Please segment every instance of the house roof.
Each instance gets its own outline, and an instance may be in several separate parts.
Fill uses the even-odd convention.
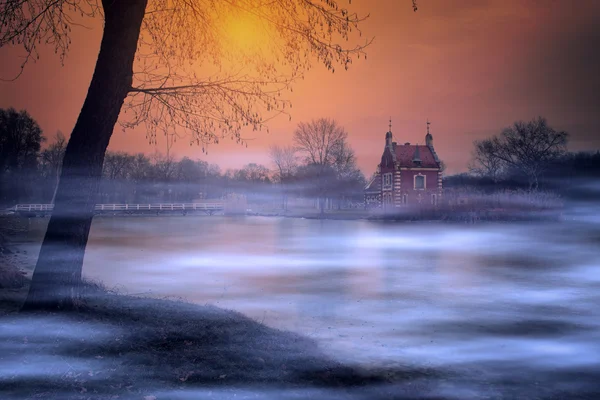
[[[367,185],[364,190],[367,192],[380,192],[381,188],[381,179],[376,179],[380,176],[379,175],[375,175],[370,181]]]
[[[400,167],[415,167],[416,165],[413,161],[415,157],[415,153],[417,153],[417,158],[420,158],[421,162],[420,167],[427,168],[439,168],[439,164],[436,160],[434,155],[429,147],[425,145],[396,145],[395,149],[397,162],[400,164]]]

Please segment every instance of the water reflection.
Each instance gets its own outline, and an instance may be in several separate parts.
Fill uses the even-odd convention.
[[[600,365],[600,256],[593,237],[600,237],[597,225],[574,221],[561,224],[498,225],[376,224],[365,221],[325,221],[252,217],[232,219],[217,216],[202,218],[96,218],[85,262],[84,273],[109,285],[122,285],[131,293],[150,292],[158,296],[175,296],[199,303],[211,303],[236,310],[276,328],[293,330],[318,339],[326,351],[338,358],[362,362],[396,362],[476,369],[483,379],[517,382],[543,379],[567,385],[566,372],[581,374]]]

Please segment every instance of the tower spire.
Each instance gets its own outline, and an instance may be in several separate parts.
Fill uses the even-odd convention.
[[[392,125],[392,120],[390,116],[389,123],[389,130],[391,133]]]
[[[430,134],[430,123],[427,117],[427,123],[426,121],[427,127],[427,134]]]

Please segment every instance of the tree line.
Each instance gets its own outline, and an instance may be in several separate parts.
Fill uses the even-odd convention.
[[[333,120],[319,119],[306,123],[300,123],[294,134],[294,144],[287,146],[273,146],[268,150],[272,166],[250,163],[239,169],[222,170],[219,165],[185,157],[177,159],[171,155],[158,152],[148,155],[142,153],[132,154],[120,151],[109,151],[104,158],[98,203],[157,203],[190,202],[202,199],[220,199],[231,193],[245,194],[250,202],[275,201],[286,210],[289,196],[316,198],[322,211],[326,199],[334,200],[340,208],[346,201],[361,201],[365,178],[357,167],[354,152],[347,142],[348,133]],[[0,109],[0,184],[1,202],[6,205],[21,203],[49,203],[53,202],[67,143],[65,136],[59,131],[49,140],[37,123],[26,111],[6,110]]]
[[[550,126],[545,118],[539,117],[526,122],[518,121],[498,134],[488,138],[474,142],[468,173],[459,174],[445,178],[444,187],[469,186],[491,191],[501,189],[550,190],[563,194],[573,194],[576,185],[581,184],[581,179],[600,178],[600,151],[587,151],[571,152],[567,150],[569,136],[567,132],[556,130]]]

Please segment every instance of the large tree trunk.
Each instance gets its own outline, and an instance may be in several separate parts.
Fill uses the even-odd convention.
[[[85,101],[67,146],[55,200],[55,205],[40,252],[27,298],[23,309],[68,309],[78,307],[84,253],[94,212],[105,153],[122,106],[132,84],[133,63],[147,0],[103,0],[105,23],[102,41],[95,69]]]

